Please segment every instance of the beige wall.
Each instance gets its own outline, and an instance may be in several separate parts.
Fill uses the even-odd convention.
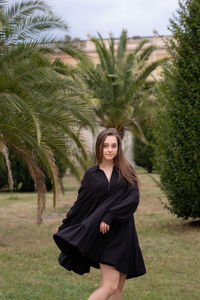
[[[149,63],[169,56],[166,49],[165,43],[164,41],[169,37],[165,36],[161,37],[155,36],[151,36],[149,37],[138,37],[128,38],[127,49],[127,53],[129,53],[136,49],[136,48],[143,39],[145,39],[148,41],[145,45],[144,48],[148,47],[148,46],[152,45],[156,46],[157,49],[152,53],[149,59]],[[83,51],[87,52],[86,53],[96,65],[97,63],[98,65],[99,61],[98,56],[96,52],[94,43],[92,42],[88,39],[89,40],[83,40],[78,42]],[[65,53],[60,52],[56,52],[58,53],[52,57],[56,58],[60,58],[64,61],[62,62],[68,63],[72,65],[76,65],[76,60],[74,59],[69,55]],[[161,78],[160,77],[161,71],[161,67],[159,67],[152,73],[153,77],[148,79],[153,79],[154,76],[157,79]],[[119,42],[119,39],[115,39],[115,48],[116,50]],[[109,41],[110,40],[106,39],[104,41],[107,46],[109,46]]]

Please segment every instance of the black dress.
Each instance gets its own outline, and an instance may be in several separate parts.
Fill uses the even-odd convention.
[[[146,271],[135,227],[134,218],[133,214],[136,210],[139,202],[139,196],[137,183],[131,184],[123,177],[119,177],[118,168],[114,165],[111,178],[109,183],[103,170],[101,170],[97,164],[89,168],[85,173],[80,186],[77,199],[69,211],[66,217],[62,221],[62,225],[59,227],[58,232],[53,235],[53,239],[61,251],[58,260],[61,265],[68,270],[72,270],[81,275],[90,271],[90,267],[100,268],[99,263],[103,263],[114,266],[118,271],[127,274],[127,279],[145,274]],[[104,234],[100,233],[100,226],[101,220],[110,225],[110,230]]]

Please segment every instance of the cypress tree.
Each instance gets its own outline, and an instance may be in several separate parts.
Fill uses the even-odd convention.
[[[155,120],[154,133],[156,141],[154,146],[155,156],[155,165],[160,174],[161,185],[168,198],[169,204],[167,207],[171,212],[178,216],[186,219],[189,217],[196,218],[200,218],[200,17],[200,0],[189,0],[180,2],[177,14],[172,17],[169,28],[173,36],[168,39],[167,45],[171,58],[169,63],[163,69],[163,78],[158,87],[157,97],[162,105],[162,108],[157,115]]]

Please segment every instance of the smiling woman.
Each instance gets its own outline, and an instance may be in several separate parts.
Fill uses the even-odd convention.
[[[62,220],[62,224],[53,236],[54,240],[61,251],[60,255],[58,259],[60,264],[68,270],[72,270],[81,275],[90,271],[90,267],[101,268],[102,284],[89,298],[89,300],[102,299],[117,300],[122,298],[122,290],[126,279],[144,275],[146,271],[136,232],[133,214],[136,210],[139,203],[139,199],[138,180],[134,169],[126,159],[123,153],[121,139],[116,129],[110,128],[102,131],[97,138],[96,145],[96,158],[97,164],[89,168],[85,173],[78,192],[78,196],[76,201],[67,214],[66,218]]]

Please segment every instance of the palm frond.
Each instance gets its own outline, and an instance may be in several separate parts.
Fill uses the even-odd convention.
[[[70,40],[67,40],[60,44],[58,44],[58,49],[59,49],[63,52],[68,54],[69,55],[73,58],[84,62],[87,61],[88,61],[88,59],[85,53],[77,44]]]
[[[38,223],[42,222],[41,215],[45,207],[45,180],[43,170],[49,175],[53,184],[53,204],[56,208],[57,195],[62,186],[56,161],[57,157],[63,159],[78,178],[88,164],[88,150],[85,146],[84,138],[79,133],[79,127],[93,128],[94,114],[87,98],[88,92],[84,92],[80,89],[84,84],[82,79],[78,77],[76,68],[64,65],[61,59],[54,60],[48,56],[54,54],[59,48],[80,61],[88,61],[88,59],[75,43],[67,41],[57,41],[47,31],[56,28],[67,28],[60,19],[55,17],[43,1],[23,1],[4,8],[1,1],[2,9],[0,13],[1,23],[0,36],[0,133],[5,144],[23,158],[33,178],[38,195]]]
[[[56,18],[52,16],[33,16],[35,17],[30,17],[20,21],[20,23],[16,23],[13,27],[11,33],[10,31],[9,41],[11,42],[15,42],[18,40],[24,40],[22,41],[31,40],[37,40],[39,35],[41,31],[47,30],[51,30],[57,28],[61,28],[62,30],[64,26],[62,22],[60,23],[58,18]]]
[[[103,71],[109,74],[111,74],[113,73],[112,56],[107,49],[107,48],[103,39],[100,33],[98,33],[98,35],[99,39],[93,37],[91,40],[94,44],[95,43],[96,50],[99,56],[100,62],[101,62],[101,66]]]
[[[113,40],[112,36],[110,36],[109,43],[109,49],[111,56],[113,69],[115,69],[115,54],[114,39]]]
[[[56,28],[60,28],[64,30],[68,28],[66,24],[59,18],[54,15],[48,5],[44,1],[36,0],[30,1],[22,1],[16,2],[10,5],[4,6],[2,7],[3,11],[2,20],[2,27],[0,31],[0,39],[9,44],[18,43],[19,40],[24,40],[26,41],[31,39],[38,40],[38,36],[46,30],[51,30]]]
[[[83,83],[81,86],[84,91],[92,101],[94,110],[98,118],[100,125],[106,127],[112,127],[119,128],[123,132],[124,128],[130,128],[128,124],[131,124],[132,129],[135,134],[145,142],[145,139],[138,122],[139,117],[143,118],[146,112],[142,115],[141,111],[142,107],[141,104],[144,99],[147,103],[153,92],[153,84],[147,84],[147,81],[154,70],[163,63],[163,59],[149,64],[149,57],[156,48],[153,46],[147,46],[148,40],[142,40],[136,48],[131,53],[127,53],[127,33],[124,29],[120,36],[119,44],[117,44],[116,55],[114,47],[115,43],[111,35],[108,47],[102,37],[98,32],[98,38],[91,38],[91,40],[95,45],[100,63],[96,69],[92,63],[92,62],[85,64],[79,64],[80,75],[80,79]],[[138,111],[138,107],[140,107],[140,114]]]
[[[129,123],[130,130],[131,130],[134,135],[138,137],[142,142],[143,140],[143,143],[148,144],[148,142],[145,137],[143,132],[139,124],[140,123],[137,123],[134,119],[133,121]]]
[[[142,51],[146,43],[147,44],[149,41],[145,39],[144,39],[142,40],[141,40],[139,44],[136,48],[133,53],[135,55],[139,54],[141,51],[141,49]]]
[[[13,94],[0,93],[0,99],[1,107],[5,109],[4,110],[12,111],[16,109],[19,112],[23,112],[32,119],[35,125],[38,145],[40,143],[41,135],[40,124],[36,113],[34,113],[32,109],[19,97],[17,95]]]
[[[39,156],[45,167],[52,181],[53,185],[53,206],[55,210],[56,208],[58,197],[58,195],[62,188],[61,180],[59,176],[59,172],[58,168],[56,164],[55,157],[51,149],[51,148],[44,144],[44,142],[43,141],[42,150],[41,152],[40,149],[41,151],[40,147],[38,150]]]
[[[121,65],[121,63],[124,57],[126,51],[127,41],[127,31],[125,30],[123,30],[120,36],[120,39],[119,44],[117,49],[116,60],[118,65]]]
[[[22,1],[16,2],[8,6],[6,10],[5,15],[9,20],[15,18],[20,17],[18,16],[26,17],[33,14],[35,11],[39,11],[44,12],[44,11],[52,13],[49,7],[44,1],[38,0],[33,0],[29,1],[29,0],[27,1]],[[4,0],[3,2],[5,2]]]
[[[25,162],[34,181],[37,192],[38,198],[37,197],[38,208],[37,219],[37,223],[40,224],[42,223],[42,214],[45,208],[45,204],[46,200],[45,196],[46,190],[45,182],[45,178],[44,174],[39,167],[37,163],[30,153],[27,150],[19,148],[18,146],[14,145],[12,145],[12,147],[22,158]]]
[[[137,81],[144,81],[142,80],[147,79],[148,76],[159,66],[163,64],[166,60],[165,58],[160,60],[155,61],[150,64],[148,64],[146,68],[143,70],[144,71],[140,73],[142,74],[139,74]]]
[[[151,45],[151,46],[146,47],[148,48],[143,49],[142,54],[141,52],[138,56],[138,63],[142,62],[143,63],[148,60],[149,60],[150,55],[156,50],[156,46],[155,45]]]

